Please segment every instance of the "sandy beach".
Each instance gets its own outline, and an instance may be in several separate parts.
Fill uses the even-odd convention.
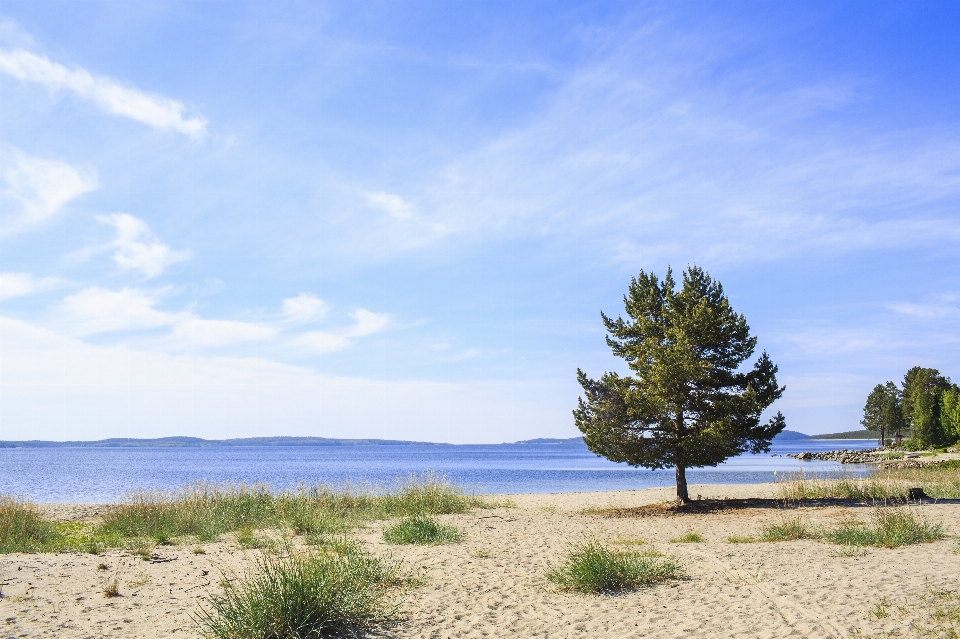
[[[867,615],[884,598],[895,603],[914,600],[932,589],[957,590],[960,562],[952,550],[960,519],[960,503],[928,502],[912,507],[930,521],[944,523],[947,539],[895,549],[869,548],[858,554],[842,553],[840,547],[817,540],[734,544],[727,541],[730,535],[746,535],[796,514],[815,525],[830,526],[850,517],[869,518],[870,508],[852,504],[801,508],[786,512],[773,506],[734,509],[698,514],[613,517],[582,512],[592,508],[632,508],[671,499],[673,488],[652,490],[510,496],[514,506],[440,517],[466,531],[464,542],[445,546],[389,546],[382,541],[383,521],[356,532],[375,554],[390,554],[411,569],[426,570],[426,582],[404,594],[403,621],[381,635],[400,638],[509,637],[622,637],[839,638],[903,628],[912,620],[910,614],[879,619]],[[157,547],[151,562],[117,550],[102,554],[13,554],[0,556],[2,637],[71,638],[200,636],[192,618],[209,593],[217,592],[222,574],[232,578],[252,568],[259,551],[242,549],[229,535],[219,542],[202,545],[205,554],[194,554],[195,545]],[[681,558],[687,579],[619,594],[599,596],[557,593],[542,578],[548,564],[559,562],[572,542],[594,537],[613,543],[644,541],[642,546]],[[706,498],[771,498],[772,484],[734,486],[691,486],[691,495]],[[63,520],[95,520],[107,505],[49,504],[41,506],[46,516]],[[668,541],[689,530],[701,533],[706,542],[681,544]],[[106,598],[102,590],[116,578],[121,596]]]

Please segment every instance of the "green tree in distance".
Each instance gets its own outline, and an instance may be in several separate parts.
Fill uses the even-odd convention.
[[[905,425],[901,403],[900,391],[893,382],[889,381],[884,384],[877,384],[869,395],[864,407],[861,423],[867,430],[879,432],[880,436],[880,445],[882,446],[887,435],[892,435],[899,444],[901,433]]]
[[[943,394],[957,389],[950,379],[941,375],[937,369],[916,366],[908,370],[903,381],[902,403],[904,416],[911,428],[910,442],[914,448],[924,448],[940,445],[951,439],[951,434],[945,431],[941,414]]]
[[[675,466],[677,498],[681,504],[689,502],[685,469],[715,465],[742,452],[769,452],[771,439],[784,429],[786,423],[780,412],[766,423],[761,423],[760,414],[783,394],[784,388],[777,385],[776,368],[764,351],[749,372],[739,369],[753,354],[756,344],[743,315],[733,311],[721,285],[699,267],[691,266],[683,274],[683,284],[678,292],[669,267],[662,284],[655,275],[642,272],[632,280],[624,301],[627,320],[600,315],[608,333],[607,342],[615,355],[624,358],[633,374],[625,377],[609,371],[598,380],[589,379],[579,368],[576,374],[585,393],[572,413],[590,451],[614,461],[655,469]]]
[[[942,393],[941,414],[942,431],[948,435],[948,439],[953,442],[960,440],[960,388],[956,388]]]

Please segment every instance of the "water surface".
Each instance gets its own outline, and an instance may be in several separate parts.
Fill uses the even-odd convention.
[[[639,469],[601,459],[579,444],[441,445],[406,445],[168,448],[26,448],[0,449],[0,493],[24,495],[37,502],[99,503],[115,502],[134,489],[175,489],[196,481],[262,483],[275,490],[320,483],[342,486],[345,482],[393,485],[398,479],[428,471],[441,473],[454,482],[483,493],[535,493],[614,490],[674,486],[674,471]],[[825,474],[844,472],[859,476],[872,472],[872,466],[797,460],[781,456],[793,452],[873,447],[871,440],[792,440],[774,443],[770,455],[741,455],[714,468],[688,469],[688,483],[713,484],[760,483],[773,480],[774,474],[798,469]]]

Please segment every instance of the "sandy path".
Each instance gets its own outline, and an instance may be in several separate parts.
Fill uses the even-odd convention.
[[[815,541],[733,544],[726,541],[728,535],[747,535],[784,517],[776,508],[666,517],[615,519],[579,513],[584,508],[655,503],[670,492],[659,490],[513,496],[516,506],[441,518],[466,530],[466,542],[442,547],[388,546],[381,541],[382,524],[371,525],[357,534],[377,553],[389,553],[407,565],[427,569],[429,581],[406,596],[404,623],[384,634],[397,638],[563,637],[786,637],[847,638],[857,629],[875,629],[864,613],[883,596],[898,600],[923,593],[927,586],[958,589],[960,558],[951,551],[953,539],[898,549],[870,549],[864,556],[842,557],[835,546]],[[0,637],[137,637],[198,636],[190,617],[208,592],[216,591],[219,571],[236,572],[249,565],[256,551],[244,551],[229,541],[205,545],[206,555],[193,555],[190,548],[159,548],[162,562],[150,563],[116,552],[101,557],[73,554],[0,556],[4,598],[0,600]],[[552,593],[540,578],[549,563],[559,561],[569,543],[590,536],[609,540],[642,539],[663,552],[681,557],[690,579],[619,595],[596,597]],[[845,517],[869,515],[866,508],[831,506],[790,511],[790,515],[801,514],[812,524],[834,524]],[[929,519],[947,524],[951,535],[960,529],[960,504],[926,504],[915,507]],[[770,496],[770,486],[716,487],[694,487],[690,492],[707,496]],[[667,540],[689,530],[696,530],[708,540],[700,544],[672,544]],[[116,574],[122,597],[105,599],[101,589]],[[109,564],[109,571],[96,570],[100,562]]]

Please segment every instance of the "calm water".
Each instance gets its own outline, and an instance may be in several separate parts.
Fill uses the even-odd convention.
[[[645,488],[675,485],[673,470],[636,469],[597,457],[581,445],[475,445],[453,446],[419,445],[387,446],[246,447],[197,448],[96,448],[0,449],[0,492],[27,496],[37,502],[112,503],[133,489],[174,489],[195,481],[263,483],[274,489],[293,488],[300,484],[333,484],[354,483],[393,484],[397,479],[431,470],[443,474],[453,481],[482,493],[541,493]],[[714,484],[771,482],[773,474],[801,468],[808,472],[838,473],[842,465],[830,462],[801,461],[780,456],[792,452],[872,447],[874,442],[865,440],[804,440],[775,443],[769,455],[741,455],[716,468],[688,469],[688,483]],[[842,470],[860,476],[872,471],[868,465],[843,465]]]

